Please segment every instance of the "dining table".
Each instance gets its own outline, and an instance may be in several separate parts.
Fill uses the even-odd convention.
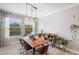
[[[36,39],[32,41],[31,44],[30,44],[33,49],[33,56],[35,53],[35,48],[41,45],[49,43],[47,42],[49,41],[41,38],[34,38]]]

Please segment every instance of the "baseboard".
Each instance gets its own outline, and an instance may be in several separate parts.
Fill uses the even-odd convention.
[[[68,48],[65,48],[66,50],[78,55],[79,55],[79,52]]]

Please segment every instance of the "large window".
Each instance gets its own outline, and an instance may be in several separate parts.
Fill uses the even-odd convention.
[[[10,32],[10,36],[14,36],[21,35],[21,29],[20,25],[21,23],[21,19],[14,18],[10,18],[9,24],[10,22],[10,28],[9,26],[10,30],[9,28]]]
[[[31,34],[33,31],[33,21],[29,19],[30,20],[25,20],[25,34]]]
[[[33,21],[24,20],[16,18],[9,18],[9,32],[10,36],[17,36],[21,35],[22,31],[23,30],[20,30],[24,28],[25,32],[24,30],[25,33],[23,34],[31,34],[33,30],[33,24],[32,26],[33,22]],[[24,25],[24,27],[20,27],[23,25]],[[25,24],[22,23],[23,21],[24,23]]]
[[[32,30],[32,25],[29,25],[25,26],[25,34],[31,34]]]

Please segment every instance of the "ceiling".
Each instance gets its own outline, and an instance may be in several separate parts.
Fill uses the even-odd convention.
[[[30,3],[39,9],[37,10],[38,12],[38,16],[39,18],[44,16],[52,12],[52,13],[64,8],[68,7],[72,5],[74,5],[74,3]],[[26,4],[24,3],[0,3],[0,9],[4,9],[11,12],[19,14],[26,15]]]

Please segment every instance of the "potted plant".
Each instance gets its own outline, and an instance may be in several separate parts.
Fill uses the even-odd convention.
[[[60,44],[60,48],[63,48],[64,49],[66,44],[69,42],[63,38],[60,38],[59,42]]]

